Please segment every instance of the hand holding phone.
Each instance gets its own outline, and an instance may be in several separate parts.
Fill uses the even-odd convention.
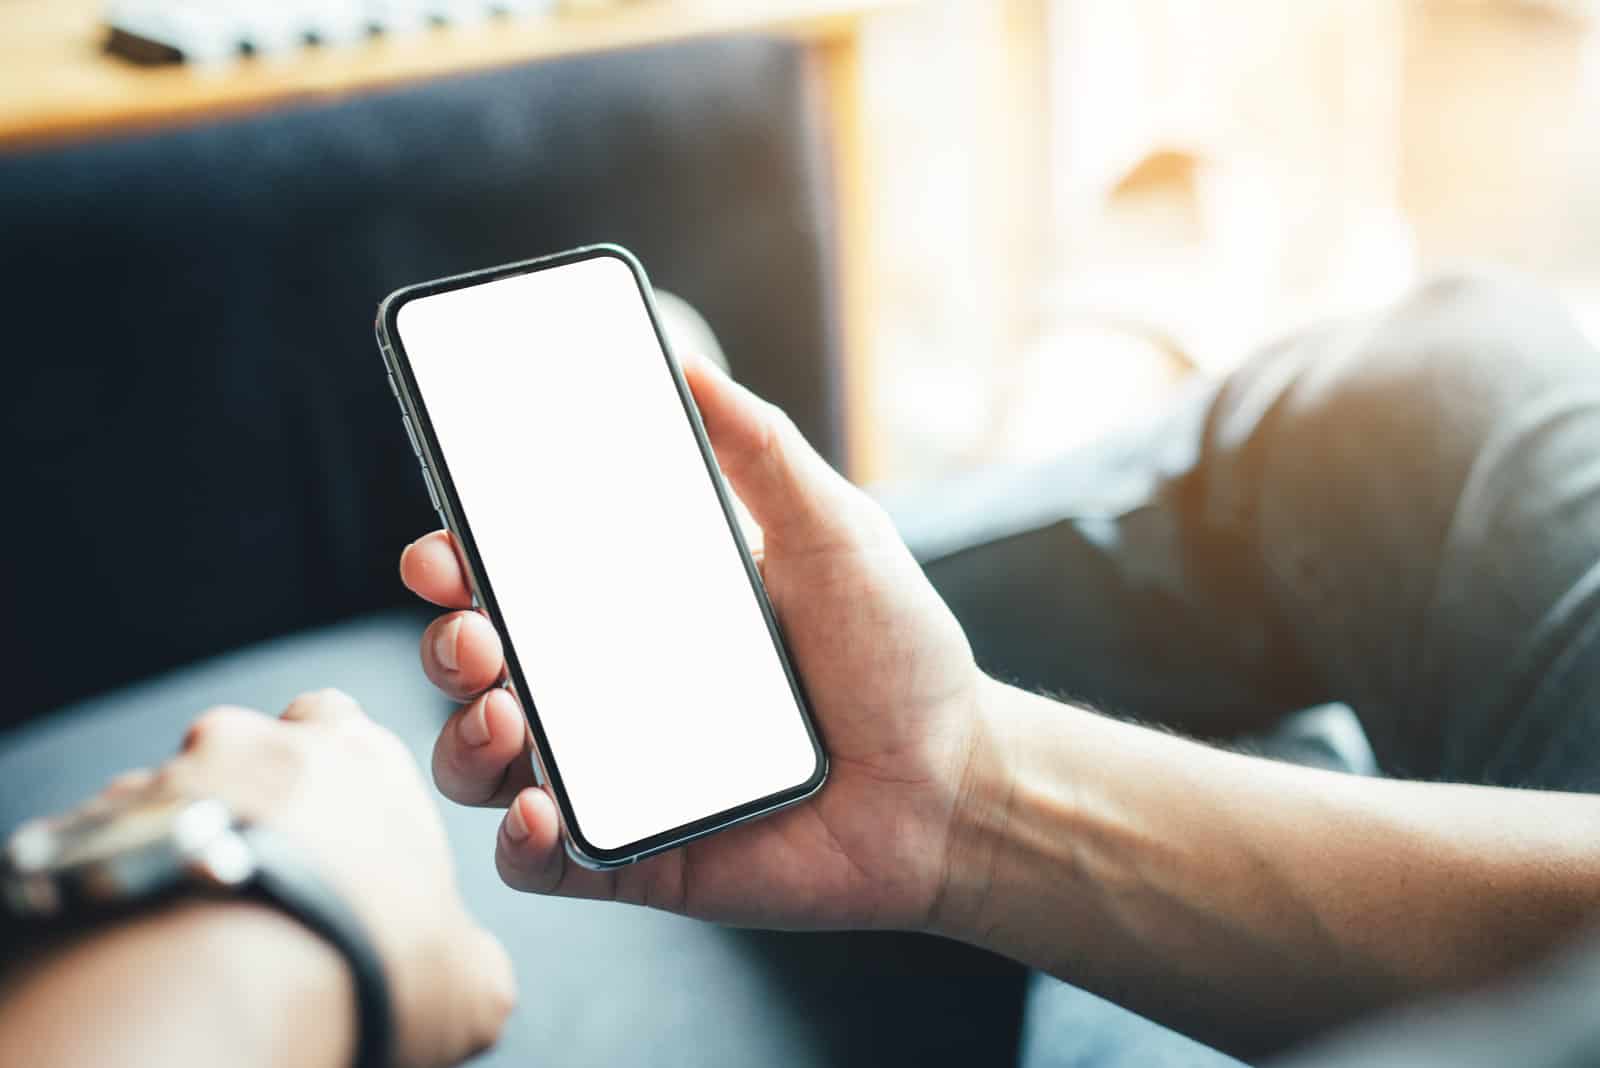
[[[401,289],[382,302],[376,326],[393,388],[436,510],[451,532],[477,600],[502,639],[508,682],[527,712],[536,767],[560,808],[564,845],[574,861],[593,868],[621,866],[803,800],[822,786],[828,765],[800,686],[684,382],[665,344],[643,268],[619,247],[600,246]],[[648,536],[633,539],[627,526],[635,514],[648,518]]]
[[[995,759],[978,714],[979,673],[962,630],[922,574],[882,509],[831,469],[778,410],[745,390],[708,362],[688,359],[682,368],[721,468],[766,535],[761,574],[830,753],[830,779],[820,793],[799,805],[615,871],[596,872],[573,863],[561,846],[559,814],[548,790],[535,787],[527,758],[528,733],[511,695],[496,687],[480,694],[451,717],[438,739],[433,770],[442,792],[462,803],[509,806],[495,847],[497,867],[509,884],[528,891],[647,904],[719,922],[792,928],[921,927],[931,924],[955,843],[950,840],[965,776],[975,762]],[[493,687],[500,669],[496,636],[471,610],[471,591],[448,535],[441,530],[411,545],[402,558],[402,576],[415,593],[450,610],[431,625],[422,643],[424,667],[436,684],[455,697]],[[453,671],[434,655],[434,638],[458,627]],[[648,539],[651,517],[638,515],[631,537]]]

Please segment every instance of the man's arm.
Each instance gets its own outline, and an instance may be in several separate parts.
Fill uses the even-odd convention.
[[[410,1068],[455,1064],[487,1047],[498,1036],[515,998],[514,977],[503,947],[471,918],[459,896],[444,828],[408,750],[399,739],[370,720],[349,696],[330,690],[299,696],[276,719],[238,707],[215,707],[193,722],[180,753],[154,772],[133,772],[111,783],[92,808],[119,794],[217,799],[250,824],[268,829],[335,891],[360,922],[381,961],[391,999],[394,1061]],[[0,1065],[154,1065],[330,1066],[350,1063],[357,1047],[354,981],[342,955],[289,915],[243,900],[209,901],[197,898],[112,922],[22,961],[0,960]]]
[[[1274,1045],[1423,989],[1469,984],[1537,954],[1600,909],[1600,799],[1396,782],[1320,773],[1217,750],[1004,687],[980,673],[965,636],[880,509],[828,468],[781,415],[706,363],[687,360],[684,370],[723,472],[764,532],[762,574],[831,756],[830,780],[813,801],[610,873],[593,873],[566,860],[555,802],[531,779],[528,726],[512,692],[497,684],[506,668],[497,632],[479,612],[449,534],[424,536],[401,555],[401,575],[413,591],[445,609],[422,641],[423,667],[443,692],[464,701],[437,740],[432,770],[441,789],[458,802],[507,808],[494,853],[503,879],[527,891],[644,903],[724,923],[794,928],[932,928],[1048,969],[1223,1046]]]
[[[1239,755],[1111,719],[990,681],[982,698],[998,758],[973,776],[935,929],[1027,962],[1238,1053],[1242,1043],[1277,1045],[1417,992],[1468,986],[1540,956],[1600,912],[1600,797],[1360,778]]]
[[[267,907],[243,902],[215,903],[191,902],[99,929],[28,959],[0,979],[0,1064],[167,1066],[237,1065],[241,1068],[334,1068],[349,1063],[355,1050],[353,990],[347,970],[337,952],[295,921]]]

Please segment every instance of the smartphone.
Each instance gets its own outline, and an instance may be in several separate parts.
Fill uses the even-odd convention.
[[[433,505],[457,544],[479,605],[499,631],[512,687],[531,725],[536,775],[558,802],[566,851],[576,862],[597,870],[618,867],[802,801],[821,789],[829,766],[817,729],[689,390],[662,331],[644,270],[629,252],[612,244],[596,246],[406,287],[382,300],[375,320],[379,346]]]

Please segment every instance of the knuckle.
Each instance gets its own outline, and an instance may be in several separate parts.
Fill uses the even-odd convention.
[[[154,776],[153,772],[148,768],[141,768],[128,769],[115,775],[107,781],[101,792],[106,793],[112,793],[139,790],[150,784]]]
[[[514,991],[509,991],[500,984],[496,984],[496,988],[491,990],[484,999],[483,1019],[477,1039],[478,1051],[487,1050],[498,1042],[504,1030],[505,1025],[516,1005],[516,996]]]
[[[297,696],[291,704],[313,708],[337,708],[358,711],[361,706],[347,693],[337,688],[325,687],[303,692]]]
[[[791,415],[784,409],[768,402],[767,406],[768,410],[768,439],[766,443],[770,449],[780,451],[786,448],[793,442],[800,439],[800,432]]]
[[[299,779],[316,763],[320,748],[314,744],[315,739],[301,732],[292,733],[277,732],[277,736],[270,748],[263,747],[262,758],[280,769],[288,777]]]
[[[152,789],[164,796],[180,795],[186,792],[185,788],[189,781],[190,774],[184,761],[174,760],[164,764],[154,772],[151,782]]]
[[[497,1038],[505,1022],[515,1010],[518,1002],[518,992],[514,981],[509,976],[496,982],[491,996],[490,1004],[494,1019],[493,1029],[495,1038]]]
[[[201,712],[191,723],[185,733],[182,746],[184,750],[197,748],[238,731],[250,713],[239,707],[222,705],[209,708]]]
[[[245,802],[260,814],[276,811],[296,798],[315,792],[315,786],[325,774],[341,774],[342,768],[320,760],[316,747],[300,737],[284,740],[261,757],[249,774],[248,789],[244,791]]]
[[[484,931],[477,936],[485,947],[485,965],[479,972],[485,976],[478,1000],[480,1008],[476,1040],[479,1050],[490,1048],[499,1040],[507,1020],[515,1009],[518,999],[516,985],[508,954],[498,941]]]

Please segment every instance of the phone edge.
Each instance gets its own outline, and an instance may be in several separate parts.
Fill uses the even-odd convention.
[[[401,366],[402,345],[393,327],[399,310],[408,300],[605,255],[622,260],[633,275],[719,501],[800,712],[816,756],[814,773],[795,787],[746,803],[752,805],[776,797],[772,804],[740,813],[741,805],[727,811],[739,814],[723,820],[719,812],[694,822],[717,821],[683,835],[672,834],[693,822],[661,833],[672,837],[635,852],[632,843],[617,850],[587,850],[564,789],[548,770],[542,726],[532,722],[538,713],[530,695],[521,693],[510,671],[504,686],[513,692],[533,728],[532,767],[537,785],[551,788],[561,817],[563,849],[568,857],[583,868],[596,871],[616,870],[727,829],[800,804],[818,794],[831,775],[831,761],[805,686],[793,663],[787,640],[742,532],[698,410],[658,314],[648,276],[640,261],[625,247],[606,242],[403,286],[386,295],[378,304],[374,324],[376,341],[401,414],[415,432],[417,456],[434,511],[459,546],[476,605],[486,611],[509,647],[509,636],[492,598],[486,598],[478,560],[468,546],[472,541],[455,516],[453,485],[442,474],[435,480],[437,443],[429,420],[411,417],[421,411],[412,382]]]

